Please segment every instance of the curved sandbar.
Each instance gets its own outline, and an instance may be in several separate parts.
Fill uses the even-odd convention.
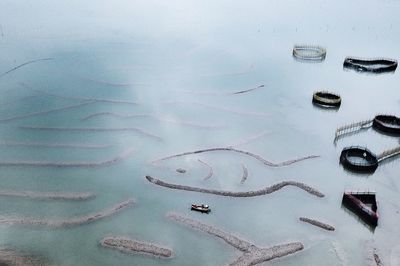
[[[328,224],[318,221],[317,220],[304,217],[300,217],[299,220],[310,224],[321,228],[330,231],[334,231],[335,229],[334,227]]]
[[[108,160],[96,162],[58,162],[36,161],[0,161],[0,166],[18,166],[41,167],[57,167],[61,168],[63,167],[68,168],[66,167],[77,168],[88,168],[106,166],[112,165],[121,161],[126,158],[133,153],[133,150],[128,150],[115,157]]]
[[[11,117],[5,118],[0,119],[0,122],[6,122],[18,120],[32,117],[37,116],[45,115],[56,112],[62,111],[79,108],[83,106],[89,105],[94,103],[94,101],[88,101],[82,103],[71,105],[66,106],[43,111],[36,112],[20,115],[15,116]]]
[[[152,256],[168,258],[172,256],[172,250],[170,249],[157,246],[157,245],[123,237],[105,237],[100,241],[100,245],[106,248],[116,249],[122,252],[127,253],[138,253]]]
[[[247,144],[253,141],[263,137],[271,133],[269,132],[271,131],[263,131],[259,133],[236,141],[236,142],[227,146],[229,148],[231,148]]]
[[[210,165],[203,161],[199,159],[198,160],[198,161],[207,167],[209,171],[207,175],[203,178],[203,180],[207,180],[212,177],[213,173],[213,169]]]
[[[125,209],[131,207],[134,203],[134,199],[129,199],[116,205],[109,208],[103,210],[97,213],[91,214],[84,216],[66,219],[64,220],[37,219],[31,218],[20,218],[4,217],[0,217],[0,225],[29,225],[36,226],[59,227],[69,227],[91,223],[96,221],[113,215],[120,212]]]
[[[150,114],[128,114],[128,115],[111,112],[97,112],[81,118],[81,121],[85,121],[94,118],[102,116],[109,116],[116,117],[121,119],[140,118],[150,118],[159,121],[168,123],[175,124],[192,127],[196,128],[211,129],[219,129],[224,128],[224,126],[212,125],[203,125],[188,121],[182,121],[165,118]]]
[[[222,196],[235,197],[252,197],[264,195],[273,193],[273,192],[277,191],[286,186],[294,186],[299,188],[315,196],[320,197],[324,197],[324,194],[320,192],[316,189],[309,186],[303,183],[292,181],[284,181],[262,189],[253,191],[245,191],[239,192],[218,190],[202,188],[188,186],[168,183],[150,176],[146,176],[146,179],[150,182],[157,185],[173,189],[183,190],[211,194]]]
[[[120,100],[114,99],[94,98],[87,97],[67,96],[60,95],[51,93],[46,91],[33,88],[30,86],[24,83],[21,84],[21,85],[35,92],[45,95],[57,98],[65,99],[80,100],[95,102],[111,103],[116,104],[121,104],[138,105],[138,103],[130,101]]]
[[[90,120],[90,119],[102,116],[110,116],[120,118],[150,118],[153,116],[149,114],[141,114],[125,115],[113,112],[95,112],[97,113],[93,113],[82,118],[81,117],[81,121],[83,121]]]
[[[131,83],[120,83],[112,82],[101,80],[95,79],[84,77],[79,76],[80,79],[88,81],[95,83],[111,86],[116,87],[127,87],[132,86],[139,85],[143,86],[145,84]]]
[[[179,104],[196,105],[201,106],[207,108],[213,109],[221,111],[228,112],[239,115],[241,115],[256,116],[267,117],[271,115],[267,113],[253,112],[249,111],[232,109],[225,107],[217,106],[203,103],[197,102],[174,101],[169,101],[167,102],[163,102],[166,104],[175,104],[173,105]]]
[[[30,64],[38,62],[45,61],[53,60],[55,58],[40,58],[42,59],[37,59],[29,61],[28,61],[17,66],[12,68],[9,70],[1,74],[0,73],[0,77],[2,77],[22,67]]]
[[[161,137],[155,135],[151,133],[149,133],[141,129],[132,127],[124,128],[93,128],[95,127],[89,128],[81,128],[49,127],[27,126],[21,126],[18,128],[25,129],[33,130],[48,131],[56,131],[77,132],[131,132],[138,133],[145,136],[153,138],[158,140],[162,140]]]
[[[259,161],[268,166],[274,167],[278,167],[285,166],[301,161],[309,159],[321,157],[316,155],[312,155],[282,162],[278,163],[273,163],[267,160],[256,154],[249,152],[237,149],[230,147],[218,147],[216,148],[212,148],[193,151],[186,152],[178,154],[176,154],[165,157],[159,159],[154,161],[155,162],[184,156],[209,152],[226,151],[238,153],[246,155],[254,158]]]
[[[248,89],[235,92],[231,93],[233,95],[241,94],[253,91],[257,89],[265,87],[265,85],[259,85],[259,86],[252,88]]]
[[[265,85],[258,85],[258,86],[248,89],[230,92],[223,92],[207,91],[201,90],[203,91],[187,90],[175,90],[173,91],[199,95],[210,95],[221,96],[225,96],[241,94],[253,91],[265,87]]]
[[[172,220],[193,228],[215,236],[220,238],[230,245],[239,250],[243,252],[247,252],[252,248],[253,244],[249,242],[239,238],[231,234],[217,228],[213,226],[205,224],[197,220],[192,219],[184,216],[178,213],[171,212],[166,215],[168,219]]]
[[[0,197],[19,197],[32,199],[45,200],[76,200],[74,201],[86,200],[91,199],[95,197],[95,193],[85,192],[47,192],[25,191],[18,191],[4,190],[0,190]]]
[[[112,145],[100,145],[102,144],[96,145],[89,144],[75,143],[55,143],[35,142],[22,142],[8,141],[6,142],[0,142],[0,146],[11,147],[29,147],[50,148],[63,148],[84,149],[102,149],[112,147]]]
[[[32,255],[23,253],[6,247],[0,247],[0,265],[13,266],[41,266],[50,265],[45,259]]]
[[[213,226],[205,224],[201,222],[181,215],[176,213],[170,213],[166,215],[170,219],[185,225],[212,235],[216,236],[235,248],[245,253],[229,265],[241,266],[258,264],[267,261],[271,260],[275,258],[282,257],[291,254],[303,249],[303,244],[299,242],[295,242],[281,245],[277,245],[272,247],[266,248],[262,248],[258,247],[251,243],[231,234]]]
[[[242,165],[243,173],[241,180],[241,184],[242,184],[247,180],[248,174],[248,170],[245,166],[244,164],[240,164]]]

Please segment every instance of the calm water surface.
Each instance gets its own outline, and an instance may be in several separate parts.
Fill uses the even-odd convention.
[[[136,199],[135,207],[98,222],[71,228],[53,229],[24,226],[0,226],[0,245],[43,256],[60,265],[227,265],[240,253],[216,238],[169,221],[165,216],[168,211],[176,211],[231,232],[264,247],[291,241],[302,241],[306,248],[292,256],[272,261],[271,265],[365,265],[364,242],[372,239],[385,265],[399,265],[400,235],[398,228],[400,201],[399,161],[381,164],[373,175],[355,175],[343,170],[338,161],[342,147],[355,144],[365,146],[377,153],[399,145],[398,138],[381,135],[370,129],[332,144],[336,128],[346,123],[368,119],[379,113],[400,114],[399,74],[365,75],[341,69],[345,56],[400,58],[399,41],[400,32],[399,1],[286,1],[202,1],[113,1],[66,1],[50,2],[1,1],[0,6],[0,74],[0,119],[16,118],[0,122],[0,161],[69,162],[96,162],[108,160],[131,148],[135,151],[122,161],[110,166],[87,168],[0,166],[1,190],[63,191],[74,192],[89,191],[97,194],[95,199],[81,202],[43,201],[1,197],[0,216],[59,219],[96,212],[131,197]],[[171,183],[233,191],[253,190],[285,180],[294,180],[306,183],[324,192],[326,197],[319,199],[291,186],[269,195],[241,199],[170,190],[152,185],[145,180],[144,175],[153,175]],[[340,206],[344,189],[368,189],[377,191],[380,219],[374,232]],[[163,260],[138,255],[132,256],[101,248],[97,242],[108,235],[121,235],[170,247],[174,252],[174,258]],[[171,154],[203,148],[235,145],[276,162],[316,154],[322,157],[279,168],[268,167],[248,157],[227,152],[207,153],[177,158],[154,165],[150,161]],[[295,61],[291,55],[293,45],[299,43],[317,44],[327,48],[327,58],[323,63],[312,64]],[[311,105],[312,92],[326,88],[340,94],[344,102],[338,111],[322,110]],[[161,137],[162,141],[132,132],[84,132],[29,130],[20,126],[68,128],[123,128],[136,127]],[[106,145],[97,149],[3,145],[10,142],[65,144]],[[300,216],[316,218],[334,225],[337,231],[327,232],[297,221]],[[137,102],[137,105],[104,101],[49,113],[34,113],[84,103],[89,98]],[[189,212],[191,202],[207,202],[214,211],[208,216]],[[207,170],[197,159],[212,165],[215,175],[205,182]],[[241,185],[242,163],[250,170],[247,181]],[[29,61],[42,58],[53,58],[26,65],[8,73],[10,69]],[[266,85],[249,93],[230,95],[231,92],[252,88]],[[87,119],[82,119],[95,113],[109,113]],[[183,175],[175,172],[177,167],[188,171]],[[109,114],[144,116],[117,117]],[[194,123],[211,128],[194,127]],[[254,136],[252,141],[241,143]]]

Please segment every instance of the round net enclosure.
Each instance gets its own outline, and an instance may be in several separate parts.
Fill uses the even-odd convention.
[[[348,147],[343,149],[340,156],[340,162],[343,166],[345,168],[349,170],[360,172],[373,172],[377,169],[378,165],[378,160],[376,155],[366,148],[355,146],[351,146],[353,147]]]
[[[312,100],[314,104],[320,105],[326,107],[332,107],[336,108],[340,107],[341,103],[341,98],[339,95],[326,91],[318,91],[320,92],[316,92],[313,94],[313,98]]]
[[[400,118],[397,117],[393,115],[376,115],[373,121],[372,127],[380,131],[393,134],[400,135]]]
[[[326,49],[322,47],[314,45],[295,45],[293,49],[293,57],[301,61],[305,61],[320,62],[326,59]]]
[[[352,57],[346,57],[343,64],[343,68],[348,69],[352,69],[358,72],[381,73],[389,72],[393,72],[396,70],[397,66],[397,61],[393,59],[381,58],[373,58],[367,59]]]
[[[352,171],[358,172],[369,173],[373,173],[377,168],[380,162],[400,154],[400,146],[393,149],[387,150],[378,155],[374,154],[368,149],[364,147],[355,146],[351,146],[343,149],[340,156],[340,162],[343,166],[345,168]]]

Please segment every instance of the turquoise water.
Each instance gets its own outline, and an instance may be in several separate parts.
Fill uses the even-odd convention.
[[[16,166],[0,166],[1,190],[63,191],[74,192],[89,191],[97,194],[95,199],[81,202],[43,201],[1,197],[0,216],[60,219],[99,211],[131,197],[137,201],[134,207],[97,222],[72,228],[53,229],[24,226],[0,226],[0,245],[43,256],[60,265],[227,265],[238,255],[238,251],[216,238],[169,221],[164,215],[170,211],[176,211],[234,233],[262,247],[293,241],[302,241],[306,249],[292,256],[272,261],[271,265],[341,265],[332,245],[339,247],[347,265],[365,265],[363,243],[372,239],[386,265],[397,265],[400,235],[397,228],[400,209],[398,161],[382,164],[372,176],[355,175],[343,170],[338,161],[342,147],[355,144],[368,147],[376,153],[399,145],[398,138],[381,135],[371,129],[333,143],[335,128],[347,123],[369,119],[379,113],[400,114],[399,74],[365,75],[341,69],[345,56],[400,58],[398,47],[400,28],[399,1],[280,1],[204,2],[186,1],[161,2],[118,1],[111,4],[104,1],[70,1],[51,3],[40,1],[28,4],[22,1],[2,1],[0,5],[0,74],[28,61],[43,58],[54,59],[30,64],[0,77],[0,120],[82,103],[91,98],[137,102],[137,105],[99,102],[57,112],[0,122],[0,143],[18,142],[64,144],[108,145],[98,149],[22,146],[0,146],[0,161],[98,162],[111,159],[129,149],[135,150],[129,157],[114,165],[94,168],[67,168]],[[172,183],[234,191],[253,190],[285,180],[305,182],[327,194],[321,200],[291,186],[266,196],[240,199],[171,190],[152,185],[145,180],[144,175],[151,175]],[[370,189],[378,192],[379,227],[373,232],[340,206],[344,189]],[[163,260],[138,255],[132,256],[101,248],[97,241],[108,235],[121,235],[170,247],[175,257]],[[237,147],[277,162],[314,154],[322,157],[279,168],[268,167],[248,157],[228,152],[205,153],[173,159],[154,165],[150,161],[172,154],[204,148],[236,144],[255,136],[262,136]],[[292,60],[292,46],[298,43],[318,44],[327,48],[327,58],[323,63],[307,64]],[[137,127],[161,137],[162,141],[132,132],[80,132],[28,130],[20,126],[75,128],[120,128]],[[344,101],[338,111],[322,110],[311,105],[312,92],[325,89],[339,93]],[[316,218],[334,225],[337,231],[326,232],[298,221],[300,215]],[[188,211],[191,202],[205,202],[214,209],[209,216]],[[104,115],[82,120],[86,116],[100,112],[151,116],[124,118]],[[208,181],[201,180],[208,172],[198,159],[212,165],[215,174]],[[227,95],[232,92],[257,87],[263,83],[265,87],[244,94]],[[248,180],[241,185],[242,163],[250,170]],[[183,175],[175,172],[177,167],[188,171]],[[212,128],[190,127],[187,122]]]

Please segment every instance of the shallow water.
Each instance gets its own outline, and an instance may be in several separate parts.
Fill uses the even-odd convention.
[[[93,163],[109,160],[131,148],[135,151],[121,162],[101,167],[56,167],[0,166],[1,190],[94,192],[96,199],[81,202],[43,201],[5,197],[0,200],[0,216],[58,219],[94,213],[131,197],[136,199],[135,206],[111,217],[90,224],[69,228],[48,228],[0,225],[0,245],[43,256],[60,265],[226,265],[233,261],[239,252],[217,238],[172,222],[165,217],[167,212],[176,211],[238,235],[262,247],[294,241],[302,241],[306,249],[291,256],[272,261],[271,265],[342,265],[365,265],[364,241],[373,240],[385,265],[397,265],[400,234],[397,227],[400,214],[399,162],[395,160],[381,164],[373,175],[355,175],[344,170],[338,163],[342,147],[353,145],[366,146],[376,154],[399,144],[398,138],[382,135],[371,129],[340,139],[335,146],[333,142],[336,128],[342,125],[371,118],[380,113],[399,114],[398,74],[366,75],[342,69],[345,56],[400,58],[398,43],[400,34],[399,1],[383,1],[284,1],[220,2],[170,1],[166,2],[118,1],[112,4],[101,1],[52,3],[41,1],[30,4],[20,1],[1,1],[0,6],[0,74],[26,62],[42,58],[54,58],[26,65],[0,77],[0,119],[14,118],[0,123],[0,143],[26,143],[31,145],[0,145],[0,161],[61,162]],[[171,183],[233,191],[253,190],[286,180],[303,182],[322,191],[327,197],[318,198],[294,187],[287,187],[272,194],[251,198],[232,198],[167,189],[148,183],[144,175],[151,175]],[[379,225],[374,232],[341,206],[342,192],[348,189],[375,189],[378,199]],[[159,259],[138,255],[132,256],[101,248],[98,243],[104,236],[124,236],[169,247],[175,252],[172,259]],[[230,152],[205,153],[187,156],[152,164],[151,161],[173,154],[205,148],[232,146],[261,155],[274,163],[314,154],[322,157],[279,168],[268,167],[249,157]],[[318,44],[328,49],[326,60],[321,63],[301,63],[292,58],[292,47],[298,43]],[[339,111],[324,110],[311,105],[312,92],[324,89],[339,93],[343,100]],[[71,131],[26,129],[21,126],[64,128],[95,128],[114,129],[137,128],[160,137],[161,141],[133,131]],[[302,216],[319,219],[335,226],[335,232],[327,232],[297,220]],[[188,211],[191,202],[205,202],[213,208],[209,216]],[[46,111],[84,103],[91,99],[135,102],[139,104],[98,102],[58,111],[42,113]],[[31,143],[71,144],[75,147],[39,147]],[[208,170],[198,159],[212,166],[214,175],[205,181]],[[246,183],[240,184],[243,172],[241,163],[249,170]],[[232,95],[233,92],[254,88],[261,85],[265,86],[243,94]],[[100,115],[84,120],[87,116],[104,112],[122,116]],[[78,148],[84,145],[106,145],[97,149]],[[186,169],[186,174],[176,173],[177,168]]]

